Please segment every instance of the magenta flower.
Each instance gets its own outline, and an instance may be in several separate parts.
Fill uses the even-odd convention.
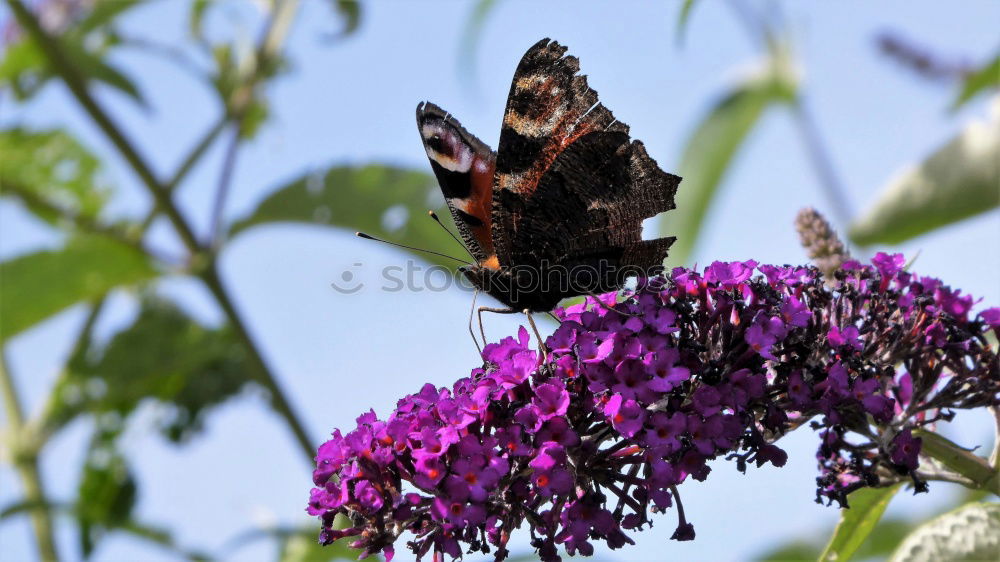
[[[879,254],[870,267],[847,261],[828,284],[815,268],[759,265],[754,261],[711,264],[704,273],[678,267],[667,276],[643,280],[618,303],[614,293],[554,312],[561,324],[547,341],[547,360],[532,347],[526,330],[483,348],[484,364],[446,389],[427,385],[401,400],[385,421],[370,411],[358,417],[356,428],[345,434],[337,430],[319,449],[306,511],[322,520],[321,543],[353,536],[352,546],[390,558],[401,539],[417,559],[431,552],[436,560],[460,558],[464,552],[493,552],[502,561],[514,529],[529,526],[532,547],[543,561],[559,560],[561,553],[591,555],[596,540],[616,549],[633,543],[629,535],[651,525],[654,512],[674,514],[673,540],[694,540],[695,528],[683,515],[681,491],[687,479],[707,480],[712,459],[733,460],[737,469],[768,464],[783,466],[789,459],[776,440],[798,426],[819,431],[817,500],[845,505],[848,492],[908,479],[919,493],[928,487],[915,430],[949,417],[954,410],[998,405],[1000,392],[1000,363],[984,334],[1000,330],[1000,308],[991,308],[972,315],[974,299],[935,280],[903,271],[903,256]],[[333,529],[337,514],[349,516],[351,528]]]

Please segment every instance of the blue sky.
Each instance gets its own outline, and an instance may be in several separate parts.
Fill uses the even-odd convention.
[[[468,129],[495,146],[511,74],[525,48],[544,36],[568,45],[603,100],[665,170],[675,171],[687,136],[709,105],[754,64],[756,48],[724,2],[698,3],[682,48],[673,32],[679,3],[500,2],[483,29],[471,77],[460,78],[457,63],[463,28],[473,3],[374,1],[366,3],[360,33],[336,44],[323,37],[336,28],[325,2],[305,2],[289,46],[293,69],[269,88],[273,118],[239,156],[227,217],[238,218],[284,181],[334,164],[389,163],[428,169],[412,117],[416,102],[429,99],[455,114]],[[335,427],[346,428],[368,406],[385,416],[399,397],[429,381],[443,386],[468,373],[478,359],[466,331],[469,295],[461,291],[337,294],[329,284],[358,262],[360,279],[374,282],[383,267],[403,264],[406,253],[353,238],[351,232],[302,226],[275,226],[249,231],[235,240],[222,257],[223,275],[256,338],[318,444]],[[862,210],[893,175],[935,148],[988,109],[984,99],[950,115],[951,88],[922,81],[879,55],[873,42],[878,31],[894,30],[944,54],[981,60],[997,48],[1000,3],[974,0],[942,8],[938,2],[780,3],[803,74],[806,96],[854,208]],[[262,540],[232,549],[231,539],[251,526],[308,523],[303,509],[310,485],[310,469],[282,425],[259,396],[248,395],[223,405],[210,417],[206,434],[181,450],[165,444],[153,431],[154,408],[144,408],[123,442],[143,484],[138,509],[143,520],[172,526],[181,542],[243,561],[273,558],[271,546]],[[600,552],[600,559],[744,559],[782,539],[829,531],[838,513],[813,503],[815,435],[804,429],[781,441],[791,456],[785,469],[751,469],[743,476],[731,464],[718,462],[706,483],[687,482],[680,491],[699,537],[691,543],[668,542],[672,512],[627,551]],[[806,205],[829,209],[790,117],[773,110],[753,133],[731,170],[699,246],[698,262],[752,258],[765,263],[803,262],[791,223],[797,210]],[[169,172],[220,110],[208,91],[171,65],[138,53],[121,53],[115,62],[137,79],[152,108],[145,111],[113,92],[99,92],[159,172]],[[909,242],[896,250],[920,256],[915,268],[983,298],[986,305],[1000,304],[1000,220],[996,211]],[[108,160],[108,177],[120,187],[112,214],[140,215],[150,202],[137,181],[60,85],[51,85],[30,106],[0,103],[0,123],[67,127]],[[69,339],[84,318],[75,308],[14,339],[6,351],[30,412],[37,412],[68,350]],[[42,461],[53,497],[71,498],[90,427],[78,421],[49,445]],[[124,23],[130,33],[178,43],[186,30],[186,3],[159,1],[130,14]],[[0,202],[0,256],[5,258],[59,242],[12,203]],[[216,149],[179,194],[183,210],[204,234],[222,150]],[[220,316],[198,284],[176,277],[160,289],[209,322]],[[125,537],[110,537],[96,553],[98,560],[170,559],[169,555]],[[0,524],[4,560],[31,559],[33,551],[26,519]],[[254,36],[255,10],[249,2],[232,1],[213,11],[212,29],[225,29],[227,20],[245,24],[244,35]],[[934,483],[930,496],[897,499],[891,512],[927,514],[953,497],[950,487]],[[986,443],[992,430],[986,416],[964,415],[947,431],[967,444]],[[124,293],[113,298],[99,333],[109,335],[135,315],[135,301]],[[6,463],[0,467],[0,505],[11,501],[20,485]],[[519,317],[494,317],[486,325],[492,339],[515,332]],[[63,553],[76,551],[75,530],[62,524],[58,534]],[[154,234],[160,246],[180,248],[164,224]]]

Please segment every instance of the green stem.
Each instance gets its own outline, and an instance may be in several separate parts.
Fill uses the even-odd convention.
[[[212,249],[216,252],[222,245],[222,226],[224,209],[232,181],[232,177],[235,169],[241,134],[241,128],[238,121],[232,128],[232,136],[226,150],[221,171],[211,214],[211,227],[209,238]]]
[[[172,191],[186,178],[188,174],[201,159],[215,140],[225,129],[228,122],[227,118],[223,117],[216,122],[203,136],[178,167],[170,179],[166,184],[167,189]]]
[[[166,189],[172,193],[176,188],[187,176],[207,152],[215,140],[224,130],[229,121],[227,117],[223,116],[202,137],[181,163],[165,185]],[[155,204],[140,223],[140,232],[145,233],[156,218],[160,213],[160,207]]]
[[[78,363],[82,361],[84,356],[91,348],[94,327],[104,308],[107,298],[106,293],[91,301],[90,309],[70,352],[67,362],[55,383],[45,406],[37,419],[37,428],[34,433],[40,451],[57,430],[72,419],[72,415],[67,415],[61,392],[68,380],[72,375]],[[62,413],[61,417],[56,417],[58,413]]]
[[[833,207],[833,214],[843,229],[850,224],[853,213],[844,188],[836,171],[815,121],[805,104],[801,94],[797,94],[792,107],[793,117],[803,139],[806,151],[818,178],[821,187],[825,192]]]
[[[38,452],[40,445],[26,429],[23,407],[13,379],[9,372],[5,357],[0,353],[0,388],[7,413],[9,436],[9,448],[14,466],[22,482],[26,501],[34,506],[30,511],[30,516],[40,559],[47,562],[59,560],[54,538],[52,517],[48,509],[49,502],[39,473]]]

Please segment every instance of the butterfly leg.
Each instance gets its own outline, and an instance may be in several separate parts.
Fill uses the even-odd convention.
[[[482,312],[490,312],[500,314],[514,314],[520,311],[510,308],[495,308],[482,306],[477,309],[478,319],[481,336],[484,344],[487,342],[483,325]]]
[[[476,346],[480,356],[482,356],[482,348],[479,343],[475,335],[473,328],[473,315],[475,310],[476,302],[479,292],[477,288],[473,295],[472,305],[470,309],[469,315],[468,328],[470,334]],[[483,346],[486,343],[484,337]]]
[[[610,306],[601,300],[597,294],[591,293],[587,293],[587,296],[592,297],[596,302],[599,306],[610,312],[614,312],[621,315],[629,317],[634,317],[638,318],[641,315],[629,313],[614,308]]]
[[[534,333],[539,346],[539,348],[542,354],[542,361],[544,364],[547,360],[547,350],[544,341],[541,337],[529,309],[525,309],[524,312]]]

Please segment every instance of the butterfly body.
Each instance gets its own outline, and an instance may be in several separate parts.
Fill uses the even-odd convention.
[[[460,123],[433,103],[421,103],[417,109],[417,120],[424,147],[462,239],[476,263],[460,270],[474,285],[514,310],[549,311],[565,297],[611,291],[620,288],[629,276],[658,274],[673,238],[641,240],[642,220],[674,207],[674,195],[681,178],[661,170],[639,141],[630,139],[627,125],[620,122],[597,100],[597,93],[588,86],[575,57],[565,55],[566,48],[546,38],[529,49],[515,71],[496,153],[462,127]]]

